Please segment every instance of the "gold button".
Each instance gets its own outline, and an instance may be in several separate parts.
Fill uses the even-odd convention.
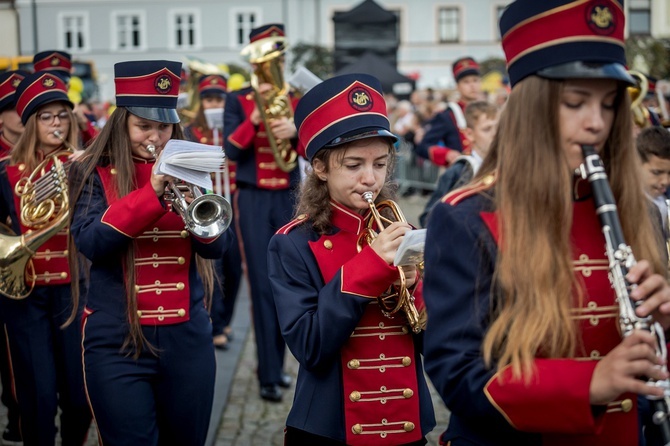
[[[350,395],[350,399],[352,402],[356,402],[360,400],[361,399],[361,395],[359,391],[352,391]]]
[[[362,434],[363,430],[362,426],[360,424],[356,424],[352,426],[352,429],[351,429],[354,434]]]
[[[142,312],[141,310],[137,310],[137,313],[140,318],[142,316]]]
[[[626,399],[621,402],[621,407],[623,412],[627,413],[631,411],[633,407],[633,403],[631,399]]]
[[[61,272],[60,274],[60,278],[62,279],[66,279],[68,276],[67,272]]]
[[[117,170],[116,168],[112,168],[110,171],[110,172],[112,175],[116,175],[117,174]]]
[[[69,255],[69,251],[67,250],[65,250],[64,253],[65,256],[68,256]]]
[[[176,288],[177,286],[177,290],[181,290],[180,291],[184,289],[185,287],[184,283],[182,282],[178,282]]]
[[[139,285],[135,285],[135,291],[138,292],[140,291],[140,287]]]
[[[186,313],[185,309],[179,309],[177,314],[178,314],[179,317],[184,317]]]
[[[179,257],[178,260],[178,264],[182,265],[185,264],[185,258],[183,257]]]
[[[406,367],[410,366],[412,363],[412,361],[410,357],[406,356],[402,358],[402,365]]]
[[[19,164],[18,165],[18,169],[20,172],[24,171],[26,167],[25,168],[25,164],[21,163]]]
[[[301,214],[296,217],[297,220],[303,220],[307,218],[307,215],[305,214]]]
[[[325,248],[329,250],[332,249],[333,246],[332,241],[328,240],[325,240],[323,245],[324,245]]]
[[[184,239],[188,237],[188,231],[184,230],[182,230],[180,234],[181,238],[185,238]]]
[[[206,137],[202,137],[201,139],[200,137],[200,142],[204,144],[208,142],[208,139]]]
[[[359,360],[355,359],[353,359],[348,362],[348,368],[353,369],[357,369],[360,367],[360,363]]]
[[[491,173],[490,175],[488,175],[482,180],[483,184],[487,186],[492,184],[494,181],[494,177]]]
[[[403,426],[403,427],[406,432],[410,432],[414,430],[415,428],[415,427],[414,423],[410,422],[405,422]]]
[[[412,389],[406,388],[403,392],[403,397],[407,399],[412,397],[414,393]]]

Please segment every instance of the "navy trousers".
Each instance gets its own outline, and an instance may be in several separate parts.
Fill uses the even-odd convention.
[[[191,307],[191,320],[180,324],[161,326],[145,326],[142,331],[149,341],[158,351],[157,357],[145,349],[138,359],[120,350],[129,328],[123,320],[98,310],[87,316],[83,324],[85,381],[93,412],[103,444],[116,445],[174,445],[199,446],[205,444],[212,408],[216,365],[211,335],[209,316],[204,307]]]
[[[235,197],[236,209],[236,221],[243,245],[252,302],[252,314],[257,351],[258,368],[257,375],[261,386],[280,383],[284,363],[285,343],[281,334],[267,268],[267,251],[270,239],[278,229],[290,221],[293,210],[293,203],[290,190],[274,191],[242,187],[238,186],[238,190]]]
[[[56,432],[55,421],[58,406],[62,411],[60,419],[62,445],[79,445],[85,441],[91,421],[91,415],[85,393],[82,370],[80,317],[64,330],[60,327],[69,317],[72,306],[70,285],[38,286],[25,300],[13,300],[3,297],[2,307],[4,311],[21,420],[21,429],[24,445],[54,445]]]
[[[225,328],[230,325],[233,315],[236,300],[241,280],[242,270],[242,259],[235,229],[236,228],[232,227],[227,230],[232,231],[233,239],[228,249],[224,252],[223,256],[215,261],[215,271],[221,283],[221,288],[215,285],[215,291],[212,297],[211,316],[213,328],[213,336],[219,335],[223,333]]]

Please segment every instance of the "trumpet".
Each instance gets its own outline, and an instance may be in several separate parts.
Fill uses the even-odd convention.
[[[391,318],[397,313],[402,310],[406,317],[411,329],[414,333],[418,333],[425,329],[425,318],[421,318],[415,304],[415,298],[408,289],[406,275],[402,266],[397,267],[400,278],[400,285],[396,286],[392,286],[390,291],[378,297],[378,302],[385,316]],[[407,222],[402,212],[394,201],[387,200],[375,205],[372,192],[368,191],[363,193],[363,198],[368,203],[371,213],[367,220],[366,229],[358,240],[358,251],[362,249],[364,243],[370,244],[377,237],[377,233],[372,229],[375,223],[378,231],[385,229],[385,225],[397,221]],[[388,208],[392,213],[395,220],[382,216],[380,212]]]
[[[232,220],[232,208],[229,202],[222,196],[215,194],[203,194],[199,188],[190,183],[182,182],[178,184],[179,179],[168,182],[164,196],[165,201],[170,202],[175,210],[182,218],[188,231],[201,238],[215,238],[228,229]],[[146,149],[153,157],[157,158],[155,145],[146,145]],[[186,192],[193,196],[193,201],[189,204],[185,197]]]

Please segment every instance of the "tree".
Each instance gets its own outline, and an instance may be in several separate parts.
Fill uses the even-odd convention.
[[[649,36],[631,36],[626,41],[626,53],[628,66],[633,69],[643,72],[643,74],[650,75],[658,79],[661,79],[670,77],[670,39],[655,39]]]
[[[298,43],[290,47],[291,56],[290,61],[290,71],[295,72],[299,66],[303,66],[322,79],[326,79],[332,76],[333,72],[333,51],[325,47],[319,45],[304,43]]]

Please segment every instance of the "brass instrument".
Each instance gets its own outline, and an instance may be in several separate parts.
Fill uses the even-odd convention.
[[[634,86],[629,86],[628,90],[631,100],[631,110],[634,122],[639,128],[645,128],[651,125],[650,120],[649,110],[642,104],[648,92],[649,86],[647,77],[643,74],[637,71],[629,70],[629,74],[636,80],[637,84]]]
[[[425,329],[425,318],[421,317],[414,303],[415,299],[408,290],[406,276],[403,268],[399,266],[397,267],[400,278],[400,285],[391,287],[392,291],[386,293],[378,297],[378,302],[385,316],[391,318],[399,311],[403,311],[411,328],[414,333],[418,333]],[[376,225],[378,231],[382,231],[385,227],[385,224],[389,224],[398,221],[406,222],[404,215],[398,206],[394,201],[388,200],[383,201],[375,205],[373,198],[373,193],[368,191],[363,194],[363,198],[367,201],[371,211],[366,223],[366,229],[359,239],[358,244],[358,251],[362,249],[365,243],[370,244],[377,237],[377,233],[372,227]],[[387,209],[393,214],[393,219],[385,217],[380,213]]]
[[[186,58],[186,65],[189,69],[189,76],[187,85],[188,101],[188,105],[185,107],[180,109],[179,112],[183,117],[184,125],[194,119],[200,106],[200,95],[198,91],[198,84],[201,76],[214,74],[225,75],[224,71],[214,64],[193,58]]]
[[[172,203],[173,207],[182,218],[188,231],[201,238],[214,238],[226,231],[232,220],[232,208],[229,202],[222,196],[215,194],[203,194],[199,188],[191,184],[183,182],[179,184],[174,180],[167,185],[164,197],[165,201]],[[156,147],[148,144],[145,149],[156,158]],[[194,199],[189,205],[185,198],[185,193],[191,193]]]
[[[261,39],[252,43],[243,49],[242,55],[247,57],[248,61],[256,66],[251,75],[251,86],[255,91],[254,98],[263,123],[265,127],[268,140],[278,167],[285,172],[291,172],[297,165],[297,153],[292,147],[290,141],[275,138],[270,129],[269,122],[276,119],[284,117],[293,120],[293,111],[289,94],[289,87],[284,78],[281,57],[287,49],[286,38],[279,36]],[[261,84],[271,84],[271,89],[263,93],[258,90]]]
[[[21,179],[15,186],[15,193],[20,196],[21,210],[20,215],[21,223],[30,230],[18,236],[6,226],[0,224],[0,294],[12,299],[22,299],[28,296],[34,287],[36,278],[31,258],[38,248],[67,225],[69,217],[69,197],[67,179],[69,162],[63,163],[58,157],[72,152],[68,150],[53,153],[44,159],[29,176]],[[50,169],[45,168],[51,163]]]

